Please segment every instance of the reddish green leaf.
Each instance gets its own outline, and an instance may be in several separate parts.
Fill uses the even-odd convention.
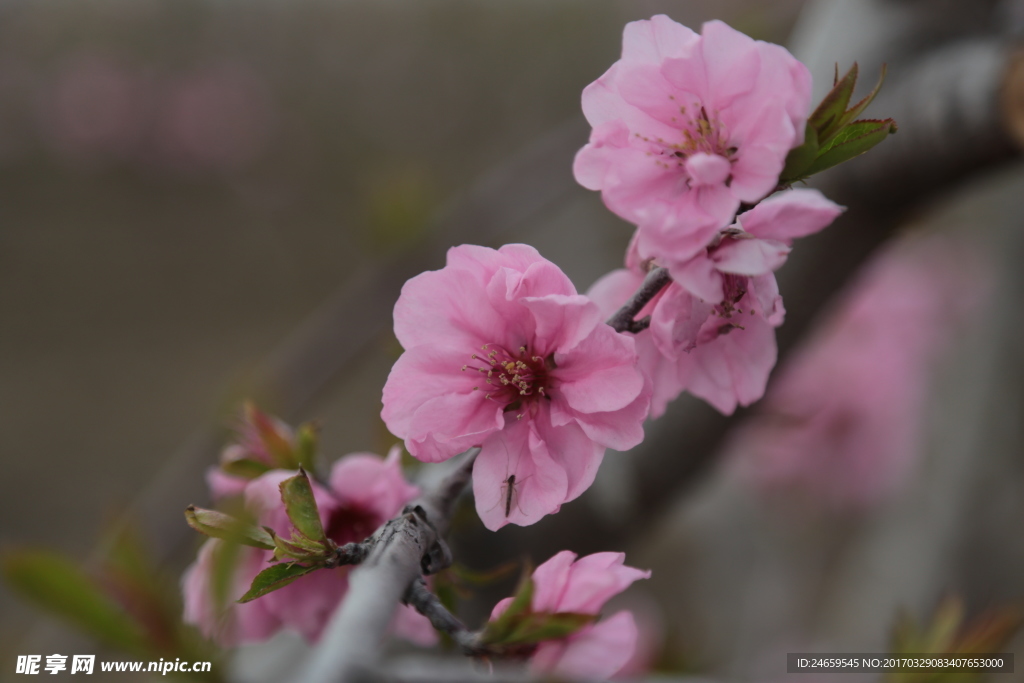
[[[209,536],[268,550],[274,549],[274,542],[270,535],[262,528],[247,524],[231,516],[218,511],[189,506],[185,512],[186,522],[195,530]]]
[[[823,144],[842,127],[842,121],[845,114],[858,77],[858,66],[855,62],[848,72],[834,86],[811,115],[808,121],[809,125],[815,129],[819,141]]]
[[[808,123],[805,128],[805,140],[801,145],[791,150],[787,156],[785,166],[780,176],[780,183],[788,184],[808,177],[806,171],[816,159],[819,153],[817,133],[813,127]]]
[[[250,588],[237,602],[245,603],[284,587],[302,576],[318,569],[316,566],[305,566],[295,563],[280,563],[263,570],[254,578]]]
[[[562,613],[532,613],[519,620],[506,638],[495,644],[510,645],[523,645],[534,644],[549,640],[565,638],[577,632],[584,627],[597,619],[596,615],[577,613],[564,612]]]
[[[883,64],[881,70],[879,79],[875,86],[870,93],[848,110],[844,115],[842,119],[842,125],[844,126],[854,121],[867,107],[875,98],[880,91],[887,73],[887,65]]]
[[[849,160],[867,151],[884,140],[887,136],[896,132],[895,122],[891,119],[884,120],[867,120],[857,121],[850,124],[834,137],[828,147],[822,149],[814,162],[805,172],[808,176],[817,173]]]
[[[297,447],[295,451],[299,466],[308,470],[313,470],[318,446],[318,437],[315,425],[311,423],[306,423],[301,426],[297,433]]]
[[[253,479],[267,472],[271,469],[268,465],[258,461],[246,458],[241,458],[221,463],[221,470],[228,474],[246,479]]]
[[[299,466],[291,443],[280,431],[274,420],[250,403],[247,403],[245,407],[246,418],[255,428],[260,438],[277,467],[287,469],[292,469]]]
[[[516,594],[506,610],[495,620],[488,622],[481,636],[481,643],[490,644],[502,642],[511,634],[520,620],[530,613],[533,593],[535,588],[534,583],[530,577],[531,568],[527,567],[517,589]]]
[[[305,471],[300,468],[299,474],[283,481],[280,485],[281,496],[285,506],[288,517],[296,529],[309,540],[322,543],[326,540],[317,506],[308,477]]]

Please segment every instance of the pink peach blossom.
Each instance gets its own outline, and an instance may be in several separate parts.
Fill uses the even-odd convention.
[[[893,493],[906,479],[920,446],[923,414],[932,364],[955,326],[984,288],[983,270],[970,265],[971,253],[964,245],[952,246],[934,240],[887,252],[866,268],[830,319],[794,355],[771,386],[758,413],[735,440],[736,468],[747,480],[768,491],[798,492],[836,508],[866,507]]]
[[[651,19],[626,24],[621,59],[582,93],[583,111],[593,128],[589,143],[577,154],[574,167],[575,178],[586,188],[600,191],[607,207],[622,217],[640,226],[641,247],[649,240],[669,249],[679,262],[697,254],[734,215],[742,202],[755,203],[775,189],[789,150],[802,143],[810,106],[811,78],[807,69],[780,46],[753,40],[717,20],[704,24],[700,35],[660,14]]]
[[[563,550],[538,567],[533,573],[534,589],[531,608],[534,612],[570,612],[597,615],[608,600],[626,589],[636,580],[650,578],[651,572],[624,566],[624,553],[602,552],[576,559],[577,554]],[[543,642],[537,646],[530,659],[530,668],[537,673],[592,680],[604,680],[615,675],[631,661],[637,644],[638,632],[632,613],[621,611],[612,616],[585,627],[567,638]],[[501,615],[513,600],[507,597],[496,605],[491,616],[492,621]]]
[[[446,268],[421,274],[407,282],[395,307],[395,332],[405,351],[393,367],[383,392],[383,419],[392,432],[405,440],[409,453],[426,462],[442,461],[474,446],[482,446],[473,474],[477,510],[488,529],[496,529],[508,523],[531,524],[578,496],[591,485],[607,447],[625,450],[641,442],[651,392],[637,366],[633,339],[603,324],[597,305],[578,293],[562,271],[527,245],[507,245],[498,250],[466,245],[449,249]]]
[[[777,355],[773,324],[762,316],[760,305],[754,296],[741,290],[727,303],[714,306],[702,301],[675,283],[670,283],[639,315],[651,315],[651,326],[635,335],[640,367],[652,384],[651,416],[656,418],[664,414],[668,403],[685,390],[703,399],[725,414],[731,414],[738,405],[747,405],[761,398]],[[644,279],[639,270],[621,269],[608,274],[594,284],[588,294],[609,315],[623,304]],[[772,310],[781,310],[781,302],[776,302]]]
[[[811,189],[795,189],[775,194],[737,217],[736,222],[718,233],[708,245],[696,255],[681,261],[672,253],[671,245],[649,240],[645,243],[638,239],[635,248],[640,259],[652,259],[669,270],[673,280],[695,295],[708,302],[720,302],[736,294],[725,289],[737,287],[736,281],[769,275],[783,265],[787,259],[794,239],[816,233],[831,224],[844,208],[827,199],[819,191]],[[773,310],[776,287],[766,280],[758,294],[757,281],[748,280],[742,286],[747,290],[753,290],[766,319],[771,320],[777,313]]]
[[[641,367],[653,382],[652,417],[662,415],[668,402],[685,390],[707,401],[722,413],[731,414],[738,405],[749,405],[762,397],[777,356],[774,329],[783,322],[785,312],[773,272],[785,262],[793,239],[824,229],[843,210],[815,190],[786,191],[769,198],[739,216],[736,223],[723,230],[699,254],[680,264],[667,259],[662,252],[645,252],[638,232],[627,253],[627,268],[604,277],[588,293],[608,315],[626,301],[643,280],[642,264],[651,262],[668,267],[673,280],[639,315],[650,315],[650,327],[635,338]]]
[[[312,641],[318,639],[327,621],[347,592],[349,567],[317,570],[276,591],[243,605],[234,602],[246,592],[257,573],[271,564],[273,552],[247,547],[239,547],[237,562],[222,610],[218,608],[212,583],[215,554],[224,547],[224,542],[211,538],[201,548],[196,562],[187,569],[182,580],[185,605],[184,620],[197,626],[203,634],[226,647],[265,640],[283,628],[293,629]],[[399,449],[396,445],[385,460],[371,454],[351,454],[340,459],[332,468],[327,489],[313,482],[312,486],[326,534],[337,544],[362,541],[418,494],[418,489],[404,480],[399,464]],[[246,507],[261,525],[269,527],[285,539],[291,535],[291,526],[280,497],[279,484],[294,475],[293,471],[273,470],[246,483],[243,492]],[[428,621],[409,607],[400,607],[391,626],[397,634],[420,644],[432,644],[437,638]]]

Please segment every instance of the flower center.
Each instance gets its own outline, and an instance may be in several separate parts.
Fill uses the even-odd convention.
[[[479,364],[467,364],[462,367],[462,371],[472,370],[481,373],[487,386],[474,388],[474,390],[486,389],[486,398],[512,405],[533,397],[548,397],[548,371],[553,365],[553,360],[547,360],[537,355],[532,355],[526,346],[520,346],[517,353],[513,353],[496,344],[488,343],[481,348],[486,354],[472,354],[472,360]]]
[[[715,308],[715,312],[723,318],[731,318],[734,313],[743,313],[744,311],[737,307],[739,303],[747,293],[748,285],[748,277],[726,273],[723,276],[723,282],[724,298]]]
[[[685,172],[690,184],[695,186],[729,183],[731,168],[737,149],[729,146],[724,125],[713,115],[709,116],[707,110],[697,102],[690,106],[689,111],[697,111],[697,116],[688,116],[686,106],[679,106],[679,115],[670,118],[679,128],[682,139],[674,142],[659,138],[651,139],[636,132],[635,136],[652,145],[648,155],[656,157],[656,163],[667,169],[676,168]],[[675,105],[675,95],[668,95]]]

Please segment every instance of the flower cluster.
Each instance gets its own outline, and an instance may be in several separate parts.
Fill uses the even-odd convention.
[[[607,449],[628,450],[644,440],[643,421],[663,414],[668,403],[686,390],[728,414],[761,398],[776,360],[775,329],[786,315],[774,273],[787,260],[794,240],[824,229],[843,209],[813,189],[790,189],[791,183],[864,152],[896,129],[893,121],[854,121],[876,93],[849,107],[857,75],[855,66],[811,113],[809,71],[782,47],[754,40],[714,20],[698,34],[661,15],[626,25],[621,59],[583,92],[583,110],[594,130],[573,164],[580,184],[600,192],[608,209],[637,226],[622,269],[607,274],[582,296],[562,271],[527,244],[452,247],[444,267],[408,280],[394,308],[395,335],[404,349],[384,385],[382,419],[415,458],[433,464],[478,447],[472,475],[476,510],[487,529],[533,524],[590,487]],[[385,460],[363,453],[339,459],[325,485],[310,481],[316,434],[307,426],[296,431],[249,407],[237,443],[227,449],[208,479],[215,498],[239,497],[256,526],[215,511],[192,508],[185,514],[193,528],[212,536],[184,577],[185,619],[224,644],[258,641],[287,626],[315,640],[348,589],[347,562],[359,562],[376,539],[364,542],[418,493],[400,474],[397,446]],[[528,658],[536,673],[601,680],[629,670],[639,634],[629,611],[598,621],[604,602],[651,573],[624,566],[620,553],[600,553],[579,559],[565,550],[539,566],[517,595],[498,604],[483,631],[459,642],[472,654]],[[394,616],[393,630],[418,643],[436,639],[427,619],[405,606]],[[238,555],[225,580],[224,557],[233,546]],[[406,597],[429,615],[441,607]],[[411,506],[395,523],[412,518],[419,506]],[[854,365],[855,381],[871,378]]]
[[[776,362],[775,328],[783,322],[784,310],[773,271],[785,262],[793,239],[824,228],[840,213],[842,209],[814,190],[799,189],[773,195],[737,217],[736,222],[720,230],[701,253],[675,268],[672,282],[649,303],[640,315],[650,315],[650,327],[635,336],[642,367],[653,383],[652,417],[663,414],[666,404],[685,390],[705,400],[725,414],[733,412],[738,405],[748,405],[763,396],[769,374]],[[614,271],[595,283],[588,294],[608,315],[624,303],[642,282],[651,259],[642,255],[635,238],[625,260],[628,268]]]
[[[622,58],[583,92],[583,110],[593,130],[589,143],[577,154],[574,169],[577,180],[588,189],[599,190],[609,209],[640,227],[639,250],[667,261],[662,265],[678,265],[699,254],[721,228],[731,222],[741,203],[757,203],[776,188],[789,151],[802,143],[810,106],[811,78],[807,68],[779,46],[754,40],[716,20],[705,24],[700,35],[660,14],[647,21],[632,22],[625,27]]]
[[[607,601],[627,588],[636,580],[649,578],[652,572],[624,566],[624,553],[602,552],[577,559],[577,555],[569,551],[562,551],[536,568],[532,576],[533,592],[527,613],[552,615],[567,614],[597,616]],[[530,652],[530,668],[535,672],[569,679],[606,680],[621,672],[629,663],[637,647],[638,630],[631,611],[620,611],[612,616],[587,625],[566,638],[544,641]],[[492,610],[491,621],[499,620],[513,604],[514,597],[500,601]]]
[[[274,557],[273,551],[232,545],[212,537],[201,548],[196,562],[187,569],[182,580],[185,603],[184,621],[198,626],[203,635],[226,647],[265,640],[283,628],[295,630],[311,641],[318,639],[328,619],[347,592],[349,567],[324,568],[302,577],[287,585],[252,602],[236,603],[249,589],[256,575],[269,566]],[[374,454],[358,453],[342,457],[333,466],[326,487],[313,483],[312,489],[326,536],[338,545],[362,541],[418,494],[418,488],[404,481],[399,464],[399,450],[396,446],[384,460]],[[250,480],[241,480],[241,494],[246,511],[262,526],[271,529],[278,537],[287,538],[293,531],[278,487],[296,471],[275,469]],[[417,643],[430,644],[436,641],[436,636],[427,620],[410,608],[401,606],[391,626],[395,633]],[[219,562],[228,562],[228,587],[220,588],[217,584]],[[235,557],[225,560],[217,555],[236,552]],[[225,481],[222,475],[216,475],[215,481]]]
[[[656,417],[684,390],[704,399],[725,414],[760,399],[776,359],[774,328],[782,323],[784,311],[773,272],[786,261],[792,240],[825,228],[842,210],[813,189],[776,193],[789,152],[803,142],[810,104],[810,76],[805,67],[781,47],[753,40],[720,22],[708,22],[699,35],[661,15],[626,26],[622,58],[583,92],[583,109],[594,129],[589,143],[576,155],[576,179],[587,188],[600,190],[607,207],[638,226],[626,259],[627,268],[607,275],[588,292],[607,315],[626,302],[653,266],[667,267],[673,282],[639,313],[650,318],[650,328],[636,336],[641,365],[653,384],[652,416]],[[742,203],[757,205],[735,216]]]
[[[776,360],[775,328],[783,322],[784,310],[773,272],[786,261],[794,239],[822,230],[843,210],[813,189],[788,190],[789,183],[856,151],[835,138],[867,103],[846,109],[857,73],[851,72],[812,115],[810,109],[811,78],[806,68],[783,48],[752,39],[717,21],[706,23],[700,35],[661,15],[626,25],[621,59],[583,92],[583,110],[594,129],[589,142],[576,156],[574,172],[581,185],[600,191],[607,207],[638,226],[622,269],[605,276],[583,297],[555,265],[526,245],[508,245],[497,250],[465,245],[450,250],[445,268],[415,277],[405,285],[395,309],[395,333],[405,350],[384,387],[382,418],[415,458],[436,463],[475,446],[483,448],[473,473],[477,510],[488,529],[535,522],[581,494],[591,484],[607,447],[624,451],[643,440],[642,421],[665,412],[667,403],[686,390],[728,414],[761,398]],[[645,304],[630,329],[614,329],[600,322],[625,304],[654,268],[665,268],[672,281]],[[870,135],[888,134],[890,123],[876,122]]]

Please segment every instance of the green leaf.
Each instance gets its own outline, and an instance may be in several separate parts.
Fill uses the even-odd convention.
[[[850,69],[834,86],[811,115],[807,122],[815,129],[819,141],[823,144],[833,135],[842,128],[842,122],[855,86],[858,75],[858,66],[855,62]]]
[[[887,65],[883,64],[881,70],[879,79],[875,86],[870,93],[848,110],[842,118],[842,125],[845,126],[856,119],[867,107],[875,98],[880,91],[887,73]]]
[[[229,515],[216,511],[190,506],[185,511],[186,522],[195,530],[206,535],[262,549],[273,550],[275,546],[274,541],[268,533],[262,528],[247,524]]]
[[[311,541],[300,534],[293,534],[291,538],[286,540],[276,535],[267,526],[266,530],[271,534],[275,544],[274,559],[279,560],[296,560],[309,564],[322,564],[328,553],[326,545],[322,543]]]
[[[883,120],[865,120],[853,122],[836,135],[828,146],[820,151],[816,161],[804,172],[809,176],[849,160],[867,151],[882,141],[889,135],[896,132],[895,122],[891,119]]]
[[[254,479],[271,470],[271,468],[267,465],[258,461],[246,458],[241,458],[221,463],[221,470],[228,474],[246,479]]]
[[[485,586],[501,580],[513,574],[519,567],[518,561],[508,561],[490,569],[479,571],[471,569],[459,563],[454,563],[448,571],[453,574],[460,581],[471,584],[481,586]]]
[[[232,593],[235,589],[235,574],[241,560],[241,554],[242,546],[238,543],[230,541],[221,541],[214,544],[211,553],[210,590],[213,600],[215,614],[222,614],[234,597]]]
[[[791,150],[787,156],[785,166],[780,176],[780,183],[787,184],[804,178],[808,175],[806,171],[817,158],[819,151],[817,133],[813,127],[808,123],[805,128],[805,140],[801,145]]]
[[[534,583],[530,575],[532,571],[531,567],[526,567],[515,596],[509,606],[496,620],[488,622],[481,637],[482,643],[487,644],[502,642],[511,634],[520,620],[530,613],[533,593],[535,588]]]
[[[254,578],[250,588],[237,602],[242,603],[248,602],[288,585],[298,578],[320,568],[316,566],[305,566],[295,563],[280,563],[263,570]]]
[[[102,642],[126,651],[140,653],[145,651],[144,639],[140,628],[109,595],[103,592],[97,583],[72,562],[60,555],[44,551],[19,550],[5,554],[0,562],[4,577],[10,586],[43,609],[62,618]]]
[[[313,470],[318,446],[318,439],[316,427],[313,423],[306,423],[301,425],[297,433],[297,447],[295,451],[299,466],[308,470]]]
[[[597,615],[564,612],[562,613],[533,613],[520,620],[504,640],[499,644],[508,645],[522,645],[533,644],[549,640],[565,638],[575,633],[585,626],[597,620]]]
[[[296,529],[309,540],[323,543],[326,539],[317,506],[306,471],[300,468],[299,474],[283,481],[279,486],[288,517]]]

